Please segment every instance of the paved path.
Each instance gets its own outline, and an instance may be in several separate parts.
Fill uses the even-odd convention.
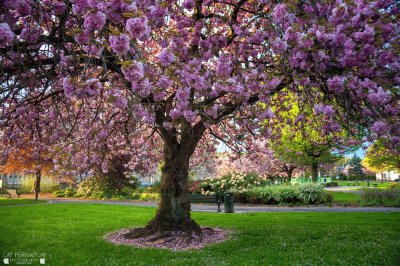
[[[315,207],[286,207],[264,206],[257,206],[235,205],[235,213],[262,212],[400,212],[400,208],[386,207],[327,207],[323,206]],[[48,199],[50,203],[57,204],[80,203],[102,204],[117,205],[128,206],[151,207],[157,207],[157,203],[151,202],[140,202],[118,201],[96,200],[87,200],[53,199]],[[192,204],[191,207],[192,211],[201,212],[216,212],[218,206],[214,205]],[[221,207],[223,211],[223,204]]]

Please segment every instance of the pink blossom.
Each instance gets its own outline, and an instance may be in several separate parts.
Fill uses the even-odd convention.
[[[32,10],[32,0],[5,0],[4,2],[3,0],[4,7],[8,8],[9,9],[14,10],[18,13],[15,14],[18,16],[25,16],[30,14]]]
[[[83,49],[88,55],[95,56],[101,56],[102,53],[104,48],[101,46],[93,44],[94,45],[87,45],[83,47]]]
[[[381,136],[388,132],[390,129],[390,127],[386,122],[376,121],[371,127],[372,132],[376,133],[379,136]]]
[[[173,120],[174,118],[174,120],[179,118],[183,115],[182,114],[181,110],[177,109],[171,109],[169,113],[169,115]]]
[[[280,38],[276,38],[274,42],[272,44],[272,48],[274,53],[277,54],[282,54],[283,52],[287,50],[287,46],[286,42],[281,40]]]
[[[18,36],[22,39],[30,43],[34,43],[38,40],[41,33],[41,29],[38,25],[32,24],[26,24],[21,32],[22,33]]]
[[[190,10],[194,8],[195,4],[195,0],[184,0],[183,4],[182,5],[184,8]]]
[[[389,91],[384,91],[380,86],[378,89],[374,90],[370,90],[367,98],[370,103],[374,105],[381,105],[386,103],[390,100],[391,96]]]
[[[15,36],[13,32],[7,23],[0,23],[0,47],[5,47],[5,46],[13,41],[14,37]]]
[[[130,39],[128,35],[124,34],[122,34],[115,36],[116,35],[111,35],[109,38],[110,47],[111,47],[114,52],[121,56],[122,55],[126,53],[129,49],[130,47],[129,43]]]
[[[81,32],[76,34],[74,37],[75,41],[79,44],[85,44],[89,43],[90,39],[90,32],[87,30],[85,30]]]
[[[222,77],[229,77],[233,69],[230,58],[224,55],[221,55],[218,59],[216,70],[217,75],[221,76]]]
[[[167,48],[164,48],[160,54],[159,54],[158,58],[160,62],[161,66],[165,67],[169,65],[175,61],[176,60],[174,54],[170,52],[171,51]]]
[[[98,11],[96,12],[87,12],[84,16],[84,28],[88,30],[101,30],[104,26],[106,22],[106,15],[103,13]]]
[[[68,97],[73,97],[74,95],[75,87],[73,83],[71,81],[70,83],[69,77],[68,79],[67,77],[63,79],[63,84],[64,94]]]
[[[345,89],[344,84],[346,80],[346,78],[339,76],[335,76],[332,78],[328,79],[327,84],[329,89],[334,92],[338,93],[342,93],[344,90]]]
[[[141,17],[139,18],[134,18],[128,19],[126,23],[126,27],[128,31],[133,38],[137,38],[145,40],[148,36],[150,32],[150,28],[148,25],[148,21],[147,17]]]
[[[143,78],[144,76],[144,68],[143,63],[139,62],[134,62],[133,64],[127,67],[124,67],[122,68],[122,72],[127,80],[131,82],[136,82]]]
[[[286,5],[284,4],[279,4],[275,6],[273,12],[273,16],[274,22],[279,23],[281,23],[284,19],[286,16],[287,12]]]
[[[317,104],[316,106],[315,104],[314,110],[316,114],[323,114],[327,116],[328,117],[333,117],[335,114],[336,113],[332,106],[321,104]]]

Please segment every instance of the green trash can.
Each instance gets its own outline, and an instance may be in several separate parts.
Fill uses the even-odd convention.
[[[224,209],[225,213],[234,213],[234,197],[233,193],[229,193],[229,192],[224,194]]]

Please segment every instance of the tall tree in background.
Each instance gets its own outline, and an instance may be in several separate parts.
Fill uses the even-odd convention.
[[[364,130],[368,128],[377,137],[384,134],[391,140],[400,132],[398,112],[399,108],[397,89],[399,85],[399,4],[395,1],[290,1],[283,3],[265,0],[195,0],[93,1],[81,0],[23,1],[1,0],[0,33],[0,104],[0,122],[5,156],[28,141],[38,154],[46,154],[45,150],[60,147],[71,156],[71,160],[79,171],[97,162],[107,171],[107,157],[95,156],[95,150],[105,145],[111,150],[109,154],[126,153],[132,155],[129,163],[136,164],[158,150],[163,158],[161,199],[156,216],[145,228],[146,233],[174,230],[201,233],[201,228],[190,218],[190,205],[187,197],[189,163],[195,151],[208,144],[198,146],[210,136],[232,146],[241,141],[250,142],[249,135],[273,138],[268,123],[260,129],[260,122],[279,116],[279,110],[274,111],[262,105],[270,106],[272,97],[290,92],[296,95],[295,100],[318,108],[324,116],[321,126],[324,135],[337,132],[344,128]],[[50,140],[59,144],[47,146]]]
[[[354,154],[349,164],[350,167],[348,171],[348,175],[356,180],[360,179],[358,178],[363,178],[365,175],[363,170],[363,166],[362,166],[360,157],[359,157],[355,154]]]

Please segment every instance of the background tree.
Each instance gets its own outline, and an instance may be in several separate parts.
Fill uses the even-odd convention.
[[[0,167],[0,172],[4,174],[32,174],[35,176],[34,185],[31,192],[35,192],[35,198],[37,201],[39,196],[40,190],[40,184],[42,175],[52,176],[52,172],[53,162],[49,157],[45,158],[36,154],[33,154],[33,149],[28,147],[15,150],[7,156]]]
[[[400,81],[398,60],[399,10],[397,1],[351,1],[343,3],[336,1],[317,2],[293,1],[287,2],[238,0],[220,1],[207,0],[163,1],[154,0],[138,1],[20,1],[2,0],[0,22],[0,81],[1,125],[6,153],[30,137],[33,147],[39,147],[42,155],[49,140],[63,143],[49,147],[64,147],[64,154],[69,153],[78,170],[89,166],[94,162],[107,164],[107,158],[96,156],[96,149],[105,144],[113,151],[122,151],[133,155],[130,162],[138,162],[161,146],[164,165],[162,169],[161,201],[156,215],[145,229],[148,233],[176,230],[201,233],[201,229],[190,217],[190,206],[187,195],[190,159],[208,135],[233,146],[240,141],[250,142],[248,135],[271,137],[268,127],[260,128],[260,121],[270,118],[270,111],[258,103],[270,105],[272,96],[285,94],[288,89],[296,95],[296,100],[320,107],[321,112],[328,117],[321,128],[326,132],[336,132],[343,128],[369,128],[374,134],[371,139],[386,134],[390,140],[399,135],[398,101],[396,91]],[[162,144],[152,149],[143,147],[145,143]],[[138,150],[133,149],[129,140],[137,144]],[[121,139],[124,134],[130,136],[125,142]],[[86,155],[81,146],[88,147]]]
[[[272,103],[272,110],[279,114],[274,116],[273,118],[265,123],[273,128],[275,136],[280,136],[270,139],[269,144],[275,153],[275,157],[285,164],[310,169],[313,182],[317,182],[319,169],[321,165],[334,163],[341,158],[341,154],[354,150],[355,139],[360,139],[359,132],[355,131],[350,132],[348,129],[335,127],[325,126],[323,121],[336,121],[337,117],[336,111],[332,108],[327,107],[322,104],[317,105],[313,107],[310,103],[298,101],[295,94],[287,90],[285,94],[277,95]]]
[[[389,147],[385,146],[382,140],[374,143],[370,146],[362,163],[368,168],[375,172],[390,171],[400,171],[400,147]]]
[[[360,178],[362,179],[365,175],[363,170],[363,166],[362,166],[360,157],[358,157],[355,153],[349,164],[350,167],[349,168],[348,173],[349,177],[354,178],[357,180]]]

